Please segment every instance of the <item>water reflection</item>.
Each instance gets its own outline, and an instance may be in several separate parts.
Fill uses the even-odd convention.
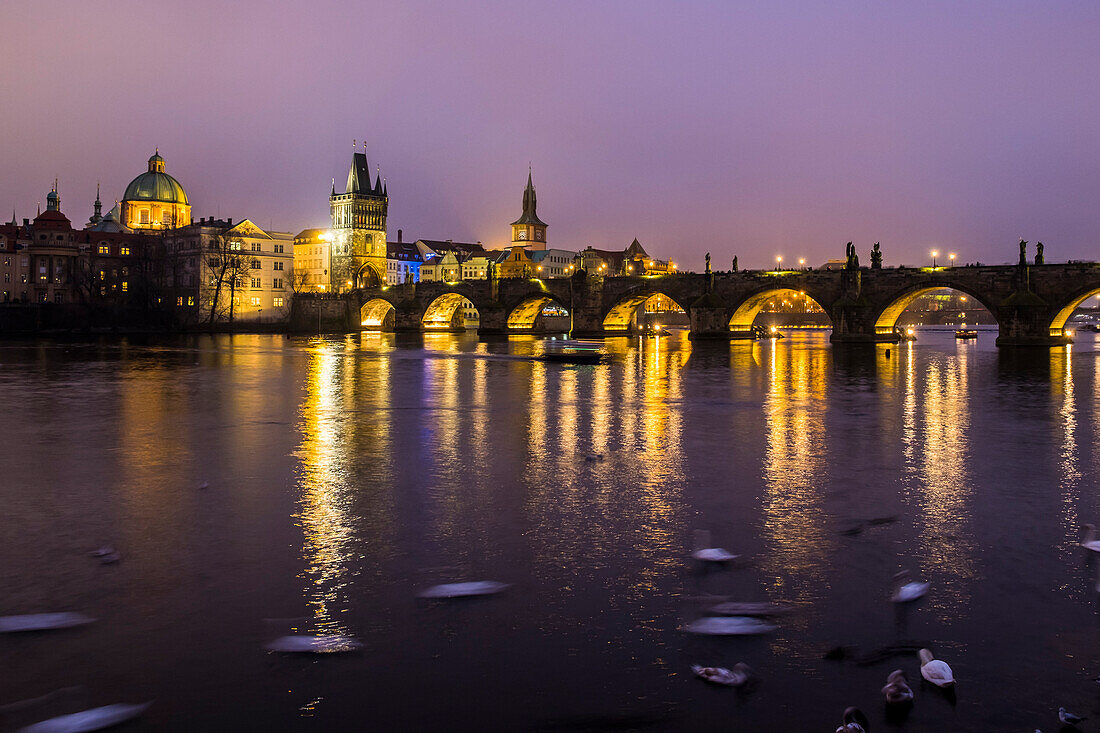
[[[1077,419],[1072,368],[1072,345],[1059,349],[1052,349],[1050,353],[1050,385],[1052,401],[1051,405],[1055,412],[1053,443],[1058,449],[1060,512],[1064,535],[1060,550],[1062,555],[1068,558],[1076,555],[1081,534],[1081,526],[1078,512],[1080,471],[1078,462]],[[1069,586],[1063,586],[1063,590],[1068,590]]]
[[[905,393],[903,415],[903,434],[905,469],[905,494],[907,501],[916,504],[918,532],[916,554],[921,566],[921,579],[935,580],[937,591],[932,596],[929,604],[945,622],[965,607],[970,595],[968,584],[948,581],[949,578],[968,579],[974,575],[973,546],[970,531],[972,489],[968,466],[970,421],[969,404],[969,361],[972,357],[971,350],[962,347],[953,358],[939,353],[930,357],[919,372],[914,358],[907,358],[905,368]],[[900,566],[909,566],[908,557],[899,558]]]
[[[766,444],[763,463],[764,493],[761,507],[763,518],[762,536],[769,549],[763,565],[773,598],[782,598],[808,604],[820,599],[827,589],[825,573],[836,542],[822,520],[825,515],[821,486],[828,482],[827,449],[825,421],[828,393],[829,350],[780,346],[770,338],[762,344],[759,353],[768,382],[763,406],[765,421]]]

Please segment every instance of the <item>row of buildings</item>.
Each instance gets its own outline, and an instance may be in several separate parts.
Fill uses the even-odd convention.
[[[329,227],[309,228],[295,234],[265,230],[248,219],[192,218],[192,205],[184,187],[168,173],[158,150],[149,158],[147,171],[134,178],[112,209],[103,215],[98,187],[91,218],[79,228],[63,213],[57,183],[47,197],[47,207],[33,218],[0,225],[0,302],[47,303],[95,312],[180,325],[242,321],[280,321],[286,318],[292,298],[298,293],[340,293],[355,288],[406,283],[499,278],[564,278],[583,270],[598,276],[639,275],[673,272],[675,263],[651,257],[636,239],[623,250],[551,248],[548,243],[547,224],[538,217],[536,193],[530,173],[523,194],[521,217],[511,223],[511,245],[489,250],[483,244],[429,239],[404,240],[401,229],[392,242],[387,232],[388,186],[378,175],[372,183],[365,152],[354,152],[343,193],[331,187]],[[477,318],[467,303],[467,318]]]

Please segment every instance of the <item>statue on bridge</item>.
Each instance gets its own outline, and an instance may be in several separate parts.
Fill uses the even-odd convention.
[[[848,242],[846,248],[847,259],[846,266],[847,270],[859,269],[858,255],[857,254],[853,242]]]
[[[875,242],[872,249],[870,257],[871,269],[882,269],[882,255],[879,242]]]
[[[711,255],[708,251],[705,255],[705,273],[710,275],[711,271]]]
[[[1044,265],[1044,246],[1042,242],[1037,242],[1036,249],[1036,254],[1034,260],[1035,265]]]
[[[732,260],[732,268],[731,272],[737,273],[738,269],[738,257],[735,255]]]
[[[1026,258],[1026,249],[1027,241],[1021,239],[1019,245],[1019,266],[1026,266],[1027,263]]]

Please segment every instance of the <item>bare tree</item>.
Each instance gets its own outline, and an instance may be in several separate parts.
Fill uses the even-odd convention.
[[[236,291],[243,286],[243,278],[251,276],[251,255],[243,251],[243,244],[239,239],[225,234],[218,234],[211,240],[209,248],[203,255],[209,275],[205,285],[207,297],[204,298],[209,308],[207,323],[211,327],[218,318],[227,314],[231,324],[234,318]],[[222,303],[222,295],[227,290],[229,295],[228,304]]]

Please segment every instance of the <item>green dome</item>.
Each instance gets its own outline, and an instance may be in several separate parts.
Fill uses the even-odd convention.
[[[126,188],[123,199],[127,201],[147,201],[189,205],[188,198],[181,184],[172,176],[164,172],[164,160],[157,152],[149,160],[149,170],[135,178]]]

